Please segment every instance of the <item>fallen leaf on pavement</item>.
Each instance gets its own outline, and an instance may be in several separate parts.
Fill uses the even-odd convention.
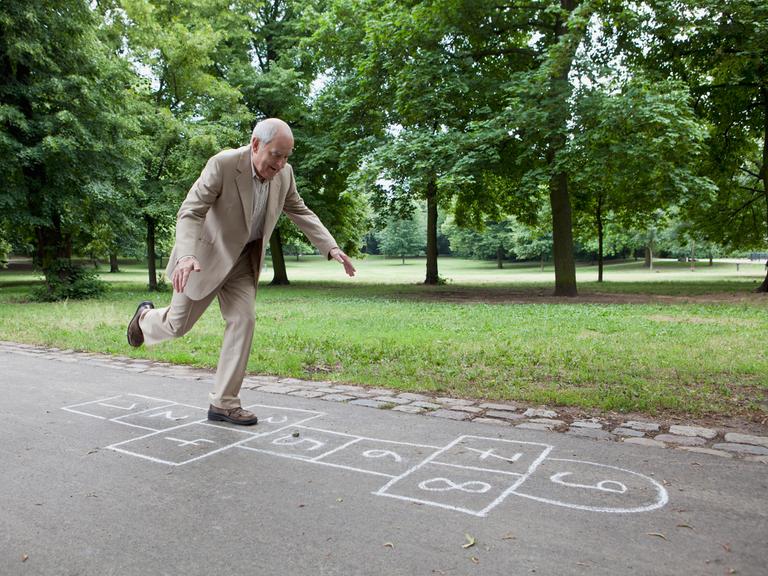
[[[382,545],[385,547],[392,548],[392,549],[394,548],[394,544],[391,542],[387,542]]]
[[[665,540],[667,540],[666,536],[664,534],[660,533],[647,533],[647,535],[659,537]]]
[[[475,564],[479,564],[479,558],[475,557],[477,556],[473,556],[469,559]]]
[[[465,535],[467,542],[461,546],[466,549],[471,547],[475,545],[476,541],[475,542],[475,538],[468,534],[465,534]]]
[[[503,536],[502,537],[503,540],[511,540],[516,539],[516,536],[514,535],[510,532],[511,533],[508,533]]]
[[[21,561],[24,562],[26,562],[28,560],[29,556],[27,554],[23,554],[21,557]]]
[[[726,543],[727,544],[721,544],[721,545],[725,551],[730,553],[731,552],[731,548],[730,544]]]
[[[694,527],[691,526],[687,524],[679,524],[675,527],[682,528],[687,528],[695,531]]]

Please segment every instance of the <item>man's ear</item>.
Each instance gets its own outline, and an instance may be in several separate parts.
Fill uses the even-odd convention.
[[[254,153],[258,151],[260,143],[260,142],[257,138],[253,138],[251,142],[251,148]]]

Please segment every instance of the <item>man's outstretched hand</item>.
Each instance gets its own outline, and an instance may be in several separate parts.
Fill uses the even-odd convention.
[[[351,277],[355,277],[356,270],[352,263],[350,259],[342,250],[335,246],[330,252],[330,257],[336,260],[342,264],[347,275]]]
[[[172,282],[173,288],[176,292],[181,293],[184,291],[191,272],[200,272],[201,268],[196,258],[192,256],[185,256],[179,260],[172,274]]]

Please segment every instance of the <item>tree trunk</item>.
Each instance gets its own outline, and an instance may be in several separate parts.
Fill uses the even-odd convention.
[[[285,261],[279,227],[275,227],[269,242],[272,256],[272,263],[274,275],[270,285],[289,285],[290,283],[287,276]]]
[[[695,241],[692,241],[691,246],[691,251],[690,262],[691,266],[690,269],[691,271],[695,271]]]
[[[766,276],[761,284],[756,290],[756,292],[760,293],[764,293],[768,292],[768,261],[766,261]]]
[[[646,248],[645,259],[646,265],[649,269],[649,271],[653,271],[653,248],[651,243]]]
[[[434,179],[428,183],[426,196],[427,200],[427,238],[426,261],[426,273],[425,284],[430,285],[435,285],[439,284],[438,263],[437,236],[437,219],[438,215],[437,202],[437,186]]]
[[[499,269],[503,269],[503,258],[504,252],[503,248],[500,246],[498,247],[497,248],[497,254],[496,252],[497,260],[497,268]]]
[[[596,215],[598,238],[598,282],[603,282],[603,268],[604,264],[603,243],[604,229],[603,231],[602,208],[602,195],[598,199]]]
[[[542,250],[540,257],[540,271],[542,272],[544,271],[545,263],[545,254]]]
[[[766,230],[768,233],[768,89],[761,88],[762,99],[763,103],[764,130],[763,139],[762,172],[762,179],[763,183],[764,197],[766,204]],[[764,280],[755,291],[764,293],[768,292],[768,262],[766,262],[766,276]]]
[[[553,255],[555,270],[555,295],[573,297],[577,295],[575,271],[575,264],[573,252],[572,217],[567,181],[567,174],[561,173],[553,175],[550,184],[550,199],[552,210],[553,234]]]
[[[110,273],[116,273],[120,272],[119,267],[118,258],[117,254],[113,253],[112,252],[109,256],[110,266]]]
[[[572,214],[568,186],[568,174],[560,169],[555,169],[550,178],[550,199],[552,211],[553,237],[553,255],[555,270],[555,295],[572,297],[577,295],[573,243]],[[566,133],[568,129],[568,102],[573,91],[568,78],[580,39],[575,34],[569,38],[563,38],[569,31],[566,23],[558,18],[555,24],[555,31],[558,41],[566,46],[564,52],[557,56],[558,60],[553,62],[548,91],[552,107],[548,112],[550,128],[553,134],[549,140],[546,156],[548,165],[554,167],[559,153],[567,145]],[[569,15],[573,12],[577,4],[577,0],[560,0],[561,8]]]
[[[51,225],[45,226],[38,226],[35,230],[36,241],[35,264],[44,272],[52,267],[56,262],[67,258],[67,250],[61,227],[61,216],[57,213],[53,213]]]
[[[151,217],[145,214],[145,219],[147,227],[147,234],[146,238],[147,250],[148,274],[148,290],[157,292],[158,288],[156,266],[156,255],[155,251],[156,247],[155,240],[155,235],[156,221]]]

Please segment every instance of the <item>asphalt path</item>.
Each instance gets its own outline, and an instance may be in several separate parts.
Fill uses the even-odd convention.
[[[765,575],[768,562],[768,476],[765,464],[542,432],[457,421],[247,390],[242,398],[262,419],[253,429],[211,424],[204,419],[210,382],[126,371],[101,365],[0,352],[0,575],[195,575],[199,574],[300,575],[674,575]]]

